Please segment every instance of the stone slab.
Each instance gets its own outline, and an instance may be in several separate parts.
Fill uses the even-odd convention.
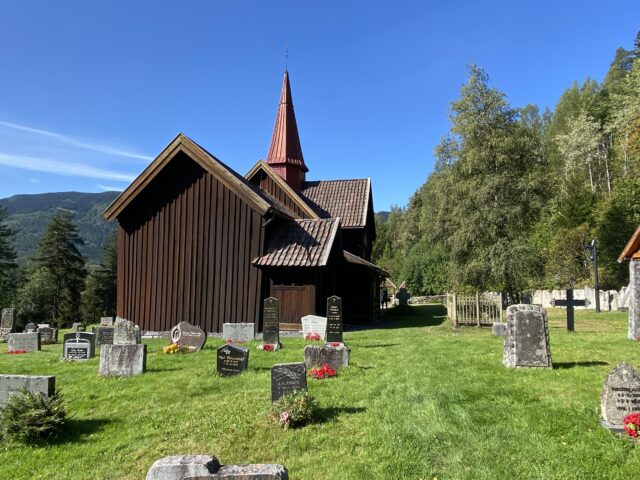
[[[0,328],[6,329],[4,328],[13,329],[15,326],[15,308],[4,308],[1,313],[0,320]]]
[[[95,356],[96,346],[96,336],[94,333],[82,332],[67,333],[63,337],[63,357],[72,360],[87,360]]]
[[[170,333],[170,337],[173,343],[187,347],[192,351],[198,351],[203,348],[207,340],[206,332],[198,327],[193,325],[186,321],[182,321],[177,325],[173,327]]]
[[[244,465],[224,465],[211,477],[217,479],[238,480],[288,480],[288,471],[283,465],[275,464],[248,464]],[[191,480],[196,480],[192,478]]]
[[[217,360],[216,367],[219,374],[223,376],[231,376],[240,374],[247,370],[249,358],[249,349],[232,344],[227,344],[217,348]]]
[[[24,328],[24,333],[35,332],[39,331],[38,330],[38,325],[34,323],[30,322],[31,323],[27,323]]]
[[[115,331],[114,327],[104,327],[93,327],[92,330],[93,333],[96,334],[96,345],[100,346],[105,345],[112,345],[114,341],[114,331]]]
[[[226,343],[245,343],[255,339],[255,323],[223,323],[223,338]]]
[[[32,393],[41,393],[48,396],[54,395],[55,390],[55,376],[10,375],[0,374],[0,405],[4,404],[13,393],[20,392],[25,390]]]
[[[115,320],[113,343],[115,345],[136,345],[141,343],[141,335],[140,328],[132,322],[126,319],[117,316],[116,321]]]
[[[40,334],[40,338],[41,344],[56,344],[58,340],[58,328],[53,328],[46,326],[42,326],[44,327],[39,327],[38,333]]]
[[[319,334],[321,340],[325,340],[326,334],[327,318],[325,317],[314,315],[308,315],[301,318],[303,333],[303,338],[305,338],[311,334]]]
[[[177,455],[165,457],[156,461],[147,473],[146,480],[182,480],[186,478],[211,478],[211,474],[215,473],[221,468],[217,458],[209,455]]]
[[[495,336],[505,336],[506,334],[507,329],[507,325],[503,323],[495,322],[494,322],[492,326],[492,334]]]
[[[349,365],[349,357],[350,351],[349,347],[342,345],[335,347],[328,345],[306,345],[304,349],[305,366],[308,369],[315,367],[320,367],[326,364],[335,370]]]
[[[303,391],[307,390],[307,374],[305,364],[301,362],[299,363],[286,363],[273,365],[271,368],[271,395],[272,401],[276,401],[284,395],[299,391]]]
[[[601,397],[601,413],[603,422],[611,426],[621,428],[625,417],[631,413],[640,412],[640,374],[632,367],[626,363],[621,363],[613,370],[608,374],[605,380]]]
[[[507,307],[507,328],[504,342],[503,365],[509,368],[552,368],[551,351],[550,353],[547,317],[546,312],[541,306],[520,304]]]
[[[342,298],[335,296],[327,298],[327,304],[326,308],[327,314],[327,321],[326,336],[325,338],[327,342],[343,342],[342,334],[343,332],[343,321]]]
[[[113,326],[114,321],[113,317],[101,317],[100,320],[100,326],[104,326],[109,327]]]
[[[30,332],[28,333],[13,333],[8,335],[8,351],[11,352],[21,350],[29,352],[39,351],[41,349],[40,334],[37,332]]]
[[[279,311],[279,300],[273,297],[270,297],[264,300],[263,317],[263,342],[266,344],[279,345],[280,318]]]
[[[138,375],[146,372],[146,356],[147,354],[146,345],[117,345],[106,345],[102,346],[100,354],[99,374],[102,376],[120,376],[124,377]]]

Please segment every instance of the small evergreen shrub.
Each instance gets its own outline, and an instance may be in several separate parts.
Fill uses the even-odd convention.
[[[285,429],[292,427],[299,427],[311,422],[316,416],[318,409],[318,403],[316,399],[306,391],[285,395],[275,402],[272,405],[269,415],[270,420],[279,424]]]
[[[37,443],[48,439],[56,435],[66,422],[66,406],[62,398],[57,392],[53,395],[47,396],[43,394],[24,391],[11,395],[6,404],[0,410],[0,438],[25,443]]]

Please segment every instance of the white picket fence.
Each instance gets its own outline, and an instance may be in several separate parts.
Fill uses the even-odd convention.
[[[486,326],[490,326],[495,322],[503,322],[502,298],[500,293],[490,292],[477,292],[476,294],[468,295],[452,293],[447,294],[447,306],[448,316],[456,327],[460,325]]]

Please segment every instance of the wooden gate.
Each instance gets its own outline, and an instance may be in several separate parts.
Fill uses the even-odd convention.
[[[474,295],[462,295],[454,293],[447,295],[447,305],[448,315],[455,326],[463,325],[486,326],[490,326],[495,322],[503,322],[502,298],[500,293],[487,292],[483,293],[478,292]]]
[[[271,288],[271,295],[279,300],[280,316],[280,330],[302,330],[301,318],[306,315],[315,314],[315,286],[311,285],[298,286],[284,285],[273,285]]]

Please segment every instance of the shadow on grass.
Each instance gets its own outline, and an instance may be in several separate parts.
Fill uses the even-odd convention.
[[[603,361],[587,361],[583,362],[565,362],[553,363],[553,369],[565,369],[577,367],[588,367],[605,366],[610,364]]]
[[[366,411],[366,407],[329,407],[325,408],[320,408],[316,414],[314,423],[320,424],[334,419],[338,417],[343,414],[353,414],[362,413]]]
[[[84,420],[68,419],[63,430],[51,443],[58,444],[77,443],[82,442],[85,437],[101,430],[106,425],[112,421],[108,419],[90,419]]]
[[[178,367],[152,367],[146,369],[146,372],[150,373],[165,372],[175,371],[182,370]]]
[[[358,347],[361,348],[381,348],[398,346],[401,344],[399,343],[388,343],[386,344],[377,344],[365,345]]]
[[[430,304],[432,305],[409,306],[395,307],[385,316],[384,321],[378,326],[384,329],[407,328],[437,326],[443,324],[446,320],[447,311],[445,306],[440,304]]]

